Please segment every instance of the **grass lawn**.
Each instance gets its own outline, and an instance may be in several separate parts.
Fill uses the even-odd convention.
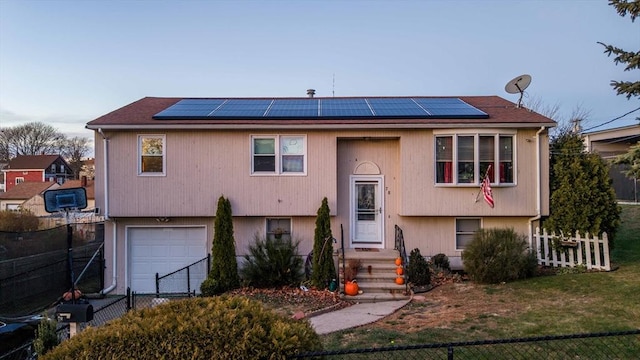
[[[602,332],[640,329],[640,206],[623,205],[622,224],[616,237],[612,260],[617,270],[609,272],[597,272],[543,276],[501,285],[480,285],[469,282],[447,284],[438,287],[415,300],[396,313],[376,323],[323,336],[324,345],[327,350],[361,348],[446,342]]]

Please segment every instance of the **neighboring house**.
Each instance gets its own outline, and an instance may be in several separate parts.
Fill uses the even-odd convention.
[[[94,158],[90,158],[82,161],[82,165],[79,174],[80,179],[84,176],[91,180],[95,179],[95,160]]]
[[[73,178],[73,174],[71,169],[65,160],[60,155],[21,155],[10,160],[7,166],[2,170],[5,184],[5,191],[8,191],[18,184],[24,182],[55,182],[61,185],[68,179]]]
[[[627,153],[631,146],[640,142],[640,125],[632,125],[621,127],[591,132],[583,134],[584,143],[587,151],[599,154],[605,160],[612,161],[619,155]],[[612,164],[610,174],[616,194],[618,200],[632,201],[636,202],[640,201],[639,179],[629,179],[623,172],[629,166]]]
[[[146,97],[89,122],[86,127],[95,131],[96,155],[96,204],[105,216],[105,242],[108,291],[125,292],[127,287],[140,292],[154,292],[155,272],[163,275],[205,257],[210,250],[217,199],[222,195],[231,200],[237,256],[246,254],[255,237],[283,231],[301,242],[298,250],[303,256],[312,250],[316,215],[324,197],[328,198],[333,233],[339,249],[343,240],[346,248],[394,249],[394,226],[402,228],[407,250],[419,248],[424,256],[446,253],[454,267],[461,267],[461,252],[479,228],[510,227],[528,236],[541,217],[549,214],[549,171],[548,128],[556,125],[555,121],[496,96],[431,97],[407,97],[186,99]],[[479,193],[481,182],[488,168],[496,207],[490,208]]]
[[[21,209],[29,210],[36,216],[45,216],[49,214],[45,210],[43,194],[47,190],[55,190],[60,186],[54,182],[25,182],[17,185],[6,192],[0,194],[0,210],[18,211]]]
[[[5,188],[5,181],[4,176],[0,176],[0,193],[6,191]],[[6,163],[0,163],[0,173],[8,164]]]

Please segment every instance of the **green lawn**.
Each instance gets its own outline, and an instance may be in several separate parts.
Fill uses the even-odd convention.
[[[451,322],[444,326],[436,326],[415,331],[409,329],[412,321],[420,320],[420,314],[435,310],[429,300],[430,293],[425,293],[426,301],[422,303],[413,302],[391,317],[376,324],[322,336],[326,350],[375,347],[391,345],[403,345],[523,337],[616,331],[640,329],[640,206],[624,205],[621,226],[615,240],[615,248],[612,254],[612,262],[618,268],[614,271],[543,276],[501,285],[469,285],[475,292],[473,298],[453,299],[450,306],[461,312],[466,312],[464,301],[480,301],[490,305],[490,311],[467,314],[464,319]]]

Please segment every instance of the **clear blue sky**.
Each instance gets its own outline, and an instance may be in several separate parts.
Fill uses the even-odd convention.
[[[525,95],[549,105],[559,104],[564,119],[578,106],[591,113],[585,128],[606,122],[640,106],[640,100],[617,96],[609,84],[611,80],[637,80],[638,72],[626,72],[605,55],[597,40],[636,52],[640,47],[640,22],[619,16],[606,0],[578,1],[302,1],[26,1],[0,0],[0,127],[7,127],[31,121],[47,122],[68,135],[92,135],[84,127],[86,122],[146,96],[207,97],[306,96],[306,89],[315,88],[317,96],[413,95],[418,96],[495,95],[517,102],[517,96],[504,92],[506,81],[527,72],[534,78]],[[603,128],[635,124],[638,111]]]

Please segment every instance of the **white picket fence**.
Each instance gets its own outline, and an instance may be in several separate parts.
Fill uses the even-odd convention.
[[[610,255],[607,234],[603,232],[602,239],[594,236],[590,238],[588,233],[582,238],[577,231],[575,237],[565,238],[554,234],[548,234],[545,228],[540,235],[540,229],[537,227],[534,236],[536,244],[538,264],[547,266],[558,267],[569,267],[584,266],[589,270],[600,270],[611,271]]]

